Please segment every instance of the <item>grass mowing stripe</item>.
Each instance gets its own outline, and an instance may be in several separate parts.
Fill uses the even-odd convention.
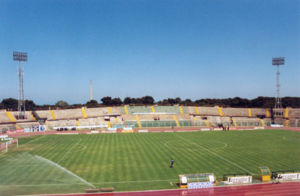
[[[127,162],[128,158],[128,152],[125,145],[127,144],[126,139],[123,138],[127,136],[127,133],[124,133],[117,136],[114,136],[113,134],[114,140],[114,142],[119,143],[119,146],[118,146],[116,151],[118,151],[122,154],[120,155],[124,158],[118,160],[117,166],[119,166],[120,167],[117,179],[122,180],[128,180],[125,178],[129,175],[128,174],[130,175],[127,170],[128,168]],[[112,180],[114,180],[113,178]]]
[[[251,170],[252,169],[248,168],[249,163],[253,162],[254,163],[255,163],[253,159],[250,158],[250,156],[246,156],[247,152],[239,153],[239,151],[237,150],[233,151],[232,149],[231,151],[229,146],[226,151],[225,151],[221,153],[225,155],[226,156],[227,154],[232,156],[227,156],[228,157],[232,157],[231,160],[232,161],[237,162],[240,164],[238,165],[243,165],[245,169]],[[209,149],[212,151],[216,153],[217,153],[217,151],[213,149]],[[225,133],[221,132],[220,135],[225,135]],[[230,142],[236,143],[236,141],[232,141]],[[245,142],[249,141],[246,138]],[[244,145],[248,146],[248,145],[244,143]],[[205,147],[206,147],[206,145],[202,145]],[[255,173],[254,171],[251,173]],[[243,139],[245,139],[244,137]]]
[[[101,164],[100,167],[102,171],[99,176],[99,179],[102,179],[106,181],[110,181],[109,180],[108,174],[109,176],[111,171],[111,166],[108,160],[109,160],[110,152],[109,150],[111,143],[110,144],[111,139],[112,139],[110,134],[105,134],[107,135],[103,135],[105,144],[103,149],[102,149],[104,153],[103,154],[102,159],[100,163]]]
[[[93,171],[95,173],[93,177],[89,180],[93,182],[98,182],[101,178],[102,168],[104,153],[105,153],[103,149],[105,148],[106,135],[101,136],[100,139],[97,135],[93,136],[99,138],[99,139],[96,140],[97,144],[98,144],[97,147],[95,147],[92,145],[90,145],[91,148],[95,148],[96,151],[94,153],[88,154],[91,156],[96,156],[96,160],[95,158],[98,168],[97,166],[97,170]],[[82,167],[84,167],[83,163],[81,166]]]
[[[160,166],[157,168],[157,172],[160,173],[160,178],[163,179],[167,179],[169,178],[170,168],[169,170],[169,165],[171,157],[170,154],[170,150],[168,149],[163,145],[165,141],[163,140],[166,138],[162,137],[160,137],[164,135],[160,135],[154,134],[150,136],[152,137],[146,137],[146,136],[143,138],[149,138],[148,141],[149,144],[151,144],[151,139],[153,142],[153,149],[156,153],[156,159],[159,164],[160,162]]]
[[[68,148],[66,148],[67,150],[61,157],[58,161],[55,162],[58,164],[59,164],[63,161],[65,161],[66,157],[68,157],[71,152],[72,154],[72,150],[74,147],[78,147],[76,146],[81,142],[82,138],[78,138],[78,140],[73,142],[70,144],[72,146]]]
[[[234,165],[244,171],[245,171],[250,174],[254,174],[252,172],[239,165],[234,162],[233,162],[226,158],[216,153],[205,147],[194,142],[191,142],[190,140],[183,137],[179,135],[181,133],[174,133],[176,136],[187,142],[190,142],[198,146],[202,149],[210,153],[211,154],[213,154],[223,160],[233,165]]]
[[[73,173],[75,173],[76,169],[77,168],[81,158],[85,158],[79,156],[82,148],[82,146],[80,146],[80,142],[82,141],[82,137],[72,137],[72,139],[68,137],[68,138],[70,142],[70,147],[66,149],[66,151],[62,157],[56,163],[61,165],[66,168]],[[86,159],[82,159],[85,161],[86,161]],[[81,175],[80,178],[82,178]],[[79,173],[78,175],[80,175]],[[88,165],[87,166],[88,168]]]
[[[139,180],[143,180],[152,178],[150,172],[142,172],[145,166],[144,164],[145,162],[145,155],[144,153],[145,149],[143,148],[148,148],[148,146],[146,146],[144,141],[141,136],[142,135],[136,134],[135,135],[134,139],[135,147],[136,152],[135,150],[136,155],[135,159],[136,165],[136,178]]]
[[[145,172],[149,173],[148,176],[151,176],[152,173],[152,177],[149,178],[155,179],[159,178],[158,168],[160,168],[162,163],[161,162],[157,156],[156,152],[158,151],[156,149],[154,143],[149,143],[148,138],[142,137],[142,139],[141,139],[144,145],[143,148],[144,150],[145,148],[144,152],[146,156],[146,160],[145,160],[151,167],[147,170]],[[151,141],[155,142],[155,140],[153,140]]]
[[[128,175],[126,177],[127,180],[135,180],[136,178],[136,174],[134,166],[135,165],[134,163],[134,159],[137,158],[133,155],[135,155],[135,145],[130,142],[125,142],[127,143],[126,148],[128,151],[127,167],[128,169],[127,168],[127,173]],[[132,135],[127,135],[126,140],[128,140],[132,138],[130,137],[135,137],[136,135],[134,134]]]
[[[82,182],[90,186],[95,188],[96,187],[92,184],[83,179],[70,171],[56,163],[55,163],[50,160],[49,160],[37,155],[35,155],[35,157],[43,161],[49,163],[47,164],[53,165],[53,166],[58,168],[64,171],[72,176],[76,178]]]
[[[161,148],[163,145],[162,141],[160,140],[158,136],[162,134],[152,134],[151,137],[143,137],[144,140],[145,138],[145,143],[147,143],[147,147],[151,149],[152,161],[155,168],[153,172],[157,173],[155,174],[157,175],[153,178],[155,179],[159,179],[162,178],[162,174],[166,175],[170,175],[170,174],[175,171],[170,171],[169,164],[172,157],[170,150]],[[170,177],[166,177],[167,179]]]
[[[176,154],[174,154],[172,158],[175,160],[174,168],[178,168],[183,171],[188,170],[195,168],[197,168],[197,164],[193,156],[191,156],[187,151],[189,150],[186,148],[179,148],[175,147],[174,149],[174,145],[166,145],[166,141],[164,144],[164,145],[169,151],[176,152]],[[174,136],[172,135],[171,134],[172,139],[170,138],[169,137],[168,141],[172,141],[173,138],[174,140]],[[183,164],[184,163],[186,164]]]
[[[195,173],[211,171],[212,168],[214,168],[216,158],[213,156],[208,156],[208,154],[201,150],[195,150],[194,151],[195,147],[192,143],[186,142],[182,143],[182,142],[175,140],[178,144],[181,143],[182,147],[177,147],[175,148],[176,152],[181,156],[177,158],[178,160],[182,162],[184,167],[181,169],[189,173]],[[172,145],[172,140],[170,139],[167,141],[171,141],[167,146],[170,148],[174,147],[177,145]],[[178,161],[177,160],[176,168],[181,166],[182,164],[178,165]],[[177,138],[173,134],[172,137]]]
[[[215,156],[211,156],[204,151],[200,150],[194,151],[195,145],[189,142],[184,142],[184,148],[176,148],[176,151],[181,155],[180,158],[185,158],[181,161],[187,163],[185,167],[189,167],[191,172],[192,171],[193,171],[198,173],[204,170],[205,170],[205,168],[209,169],[210,168],[214,168],[216,158]],[[174,138],[177,138],[175,137],[177,136],[173,135]]]
[[[141,137],[140,139],[143,144],[144,144],[140,149],[142,154],[141,155],[142,163],[145,167],[143,174],[144,174],[147,180],[151,180],[155,178],[157,174],[156,173],[155,171],[156,169],[153,164],[154,161],[157,161],[151,159],[152,149],[149,148],[149,145],[145,139],[146,138]],[[154,174],[155,176],[152,175]]]
[[[258,173],[258,166],[266,165],[272,170],[300,170],[300,152],[299,133],[283,131],[265,131],[247,131],[175,133],[148,133],[80,135],[64,136],[60,135],[46,136],[35,140],[21,148],[12,150],[5,155],[5,159],[0,159],[0,191],[5,191],[1,184],[8,183],[29,185],[67,183],[71,185],[62,186],[58,189],[53,186],[36,186],[36,189],[30,187],[26,188],[27,194],[41,192],[47,193],[62,192],[75,192],[82,191],[88,186],[83,184],[77,179],[51,166],[45,166],[45,164],[34,159],[32,155],[25,156],[24,151],[39,155],[55,162],[66,156],[59,164],[84,179],[100,187],[114,186],[116,191],[125,190],[140,190],[154,188],[171,188],[175,186],[170,185],[169,181],[177,182],[178,174],[213,172],[217,176],[221,176],[227,173],[237,173],[245,171],[215,155],[215,153],[237,164],[254,173]],[[171,156],[175,159],[175,166],[172,170],[168,168]],[[25,193],[23,188],[14,187],[17,191]],[[27,168],[31,164],[36,172]],[[6,178],[7,173],[11,175]],[[69,154],[65,154],[69,149]],[[22,137],[19,142],[22,143]]]
[[[99,148],[99,145],[102,143],[98,140],[102,139],[100,137],[96,137],[93,135],[88,135],[87,138],[88,139],[87,142],[88,144],[92,144],[92,148],[88,148],[84,151],[83,151],[77,156],[79,157],[83,157],[83,155],[86,155],[86,159],[88,159],[88,165],[90,166],[89,169],[84,176],[86,179],[90,179],[92,181],[97,177],[97,173],[92,171],[98,171],[97,156],[95,156]],[[84,164],[81,165],[84,166]],[[82,167],[81,167],[82,169],[84,168]],[[89,152],[91,153],[88,153]],[[79,167],[79,164],[78,165]]]

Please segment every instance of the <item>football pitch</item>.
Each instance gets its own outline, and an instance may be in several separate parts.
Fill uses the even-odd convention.
[[[177,188],[178,174],[214,173],[220,181],[225,174],[243,174],[248,173],[255,176],[259,176],[259,166],[267,166],[273,171],[286,171],[291,170],[300,171],[300,132],[295,132],[283,130],[253,130],[249,131],[189,132],[157,133],[139,133],[105,134],[55,135],[48,135],[19,138],[19,148],[13,147],[8,153],[0,152],[0,195],[51,193],[69,193],[82,192],[88,188],[114,187],[115,191],[136,190],[147,190]],[[175,160],[174,168],[169,167],[171,158]]]

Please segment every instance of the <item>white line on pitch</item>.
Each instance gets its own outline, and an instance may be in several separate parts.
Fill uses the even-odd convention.
[[[200,145],[197,143],[193,142],[190,140],[176,134],[173,134],[176,136],[182,139],[182,140],[186,140],[185,141],[198,146],[203,149],[214,155],[227,162],[247,172],[252,175],[254,175],[254,173],[252,173],[252,172],[237,164],[218,154],[201,145]]]

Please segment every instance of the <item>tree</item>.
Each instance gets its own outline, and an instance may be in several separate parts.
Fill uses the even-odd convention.
[[[109,96],[105,96],[107,97],[103,97],[101,100],[103,105],[108,106],[112,105],[112,98]]]
[[[147,105],[152,105],[154,102],[154,98],[151,96],[145,96],[141,98],[142,104]]]
[[[120,98],[116,98],[112,99],[112,105],[118,106],[123,104],[122,103],[122,102]]]
[[[282,103],[283,107],[287,107],[300,108],[300,97],[285,97],[283,98],[282,99]]]
[[[181,102],[181,98],[177,97],[176,99],[175,97],[175,104],[180,104]]]
[[[247,99],[243,99],[239,97],[236,97],[232,99],[223,99],[223,101],[222,101],[225,105],[233,107],[249,107],[250,103],[251,102]],[[228,100],[230,101],[227,101]]]
[[[142,105],[143,103],[142,98],[134,98],[132,99],[134,104]]]
[[[6,98],[8,99],[3,99],[2,102],[3,107],[6,109],[14,110],[18,110],[18,100],[13,98]]]
[[[261,96],[256,98],[252,100],[251,101],[251,107],[266,108],[270,108],[274,107],[275,103],[275,98],[273,97],[263,97]]]
[[[181,101],[181,104],[188,106],[189,106],[193,105],[193,101],[190,99],[186,99],[183,101]]]
[[[176,100],[172,98],[168,98],[168,102],[171,106],[172,105],[176,104]]]
[[[129,97],[125,97],[123,101],[123,103],[127,105],[132,104],[132,99]]]
[[[55,106],[57,107],[61,107],[61,108],[69,106],[67,105],[69,104],[65,101],[61,100],[57,102],[56,102]]]
[[[87,102],[86,105],[88,108],[95,107],[96,107],[98,106],[98,102],[95,100],[91,100]]]
[[[31,100],[25,100],[25,109],[28,110],[34,110],[36,106],[36,104]]]

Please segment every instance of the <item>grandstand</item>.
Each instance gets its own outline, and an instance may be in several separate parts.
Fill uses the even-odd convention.
[[[272,111],[268,108],[232,108],[210,107],[204,107],[182,106],[178,105],[170,106],[160,106],[156,105],[150,106],[130,106],[127,105],[118,107],[107,107],[87,108],[85,107],[73,109],[55,109],[32,111],[25,111],[25,119],[17,119],[18,112],[14,111],[0,110],[0,130],[12,130],[16,129],[29,128],[36,125],[45,124],[50,130],[60,126],[61,128],[70,127],[77,128],[99,126],[106,128],[115,127],[115,128],[130,127],[136,128],[167,127],[205,127],[207,128],[224,126],[233,128],[242,127],[258,127],[271,126],[271,124],[281,124],[287,127],[300,127],[300,109],[290,108],[284,109],[284,118],[272,118]]]

